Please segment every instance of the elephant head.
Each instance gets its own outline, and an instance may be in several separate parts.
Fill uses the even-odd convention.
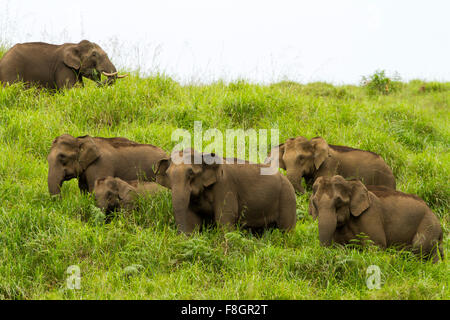
[[[64,134],[54,139],[49,154],[47,158],[49,166],[48,177],[48,187],[51,195],[59,194],[63,182],[80,176],[100,155],[100,153],[92,138],[88,136],[80,137],[76,138],[68,134]]]
[[[266,163],[270,162],[272,158],[278,154],[279,163],[279,167],[286,170],[286,175],[296,191],[304,194],[304,189],[301,182],[303,177],[312,176],[319,168],[329,155],[329,147],[325,140],[320,137],[316,137],[309,140],[303,137],[289,138],[285,143],[273,148],[269,156],[266,160]]]
[[[102,74],[109,78],[102,84],[110,84],[114,83],[116,78],[122,78],[127,75],[119,75],[116,69],[102,48],[98,45],[87,40],[83,40],[77,44],[72,44],[64,47],[63,52],[63,62],[68,67],[75,70],[79,75],[100,83]]]
[[[314,220],[318,218],[319,235],[320,243],[325,246],[330,245],[336,228],[343,226],[350,218],[350,214],[354,217],[360,216],[363,212],[369,208],[370,204],[368,192],[367,188],[358,180],[353,180],[347,181],[341,176],[335,176],[331,177],[319,177],[315,182],[313,186],[313,194],[310,199],[309,206],[309,212],[312,216]]]
[[[191,199],[200,197],[206,188],[211,188],[220,178],[222,171],[222,159],[213,154],[202,154],[198,153],[193,150],[186,150],[183,152],[175,152],[183,161],[175,161],[173,153],[171,158],[163,159],[158,162],[156,166],[156,181],[162,185],[171,189],[172,193],[172,202],[175,221],[179,230],[188,234],[189,230],[185,230],[187,213]],[[193,160],[196,156],[201,162]]]
[[[97,206],[101,209],[108,213],[120,208],[128,205],[132,202],[135,188],[126,182],[119,178],[115,178],[110,176],[109,177],[97,179],[95,182],[94,193]]]

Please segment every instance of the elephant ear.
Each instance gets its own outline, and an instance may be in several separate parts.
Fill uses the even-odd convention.
[[[170,166],[171,160],[170,158],[163,158],[157,162],[155,166],[154,171],[156,175],[166,175],[166,172],[169,166]]]
[[[96,189],[105,182],[105,178],[104,177],[102,178],[97,178],[95,181],[94,186],[94,190]]]
[[[119,199],[123,200],[128,198],[128,194],[135,189],[128,183],[119,178],[116,177],[115,180],[118,192],[119,198]]]
[[[327,143],[323,138],[319,137],[316,137],[311,139],[311,143],[314,149],[314,164],[316,169],[318,169],[327,158],[329,155],[329,147]]]
[[[370,207],[369,197],[367,188],[359,181],[355,181],[351,184],[353,184],[351,193],[350,206],[350,211],[352,215],[356,217],[360,215],[366,210]]]
[[[286,170],[286,166],[283,160],[283,156],[285,151],[285,145],[284,143],[272,148],[272,149],[268,157],[266,158],[265,163],[266,164],[271,164],[271,163],[276,156],[278,156],[278,164],[279,168]]]
[[[218,157],[213,153],[209,154],[203,154],[202,174],[201,179],[202,179],[202,183],[204,187],[208,187],[217,182],[222,171],[222,159]]]
[[[95,143],[91,137],[83,137],[79,145],[79,150],[78,161],[83,171],[87,169],[91,163],[92,163],[100,157],[100,153]]]
[[[157,183],[165,187],[170,188],[170,182],[169,177],[168,177],[166,172],[169,167],[171,163],[171,159],[169,158],[163,158],[156,163],[154,170],[156,178]]]
[[[64,50],[63,56],[63,60],[64,64],[70,68],[75,69],[77,70],[81,68],[81,60],[79,51],[77,47],[75,46],[70,46]]]
[[[221,169],[220,165],[216,164],[212,164],[214,165],[205,165],[205,169],[203,171],[202,178],[202,182],[204,187],[208,187],[217,182],[218,178],[219,172]]]

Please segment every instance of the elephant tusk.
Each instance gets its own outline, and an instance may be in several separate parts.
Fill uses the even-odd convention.
[[[118,74],[118,71],[113,73],[108,73],[104,71],[103,70],[102,74],[108,77],[114,76]]]
[[[125,75],[118,75],[117,78],[124,78],[128,76],[128,74],[123,74]]]

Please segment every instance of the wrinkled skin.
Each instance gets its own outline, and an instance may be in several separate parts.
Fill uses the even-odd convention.
[[[0,81],[3,85],[10,84],[20,81],[24,82],[29,85],[34,85],[39,87],[52,89],[71,88],[77,83],[83,84],[83,76],[100,84],[102,72],[111,73],[115,73],[116,69],[102,48],[96,44],[86,40],[84,40],[77,44],[73,43],[67,43],[60,45],[56,45],[39,42],[17,44],[7,51],[0,61]],[[118,75],[114,75],[105,80],[104,84],[113,84]]]
[[[125,138],[106,138],[85,136],[76,138],[68,134],[64,134],[54,139],[47,159],[49,164],[48,179],[48,187],[51,195],[59,194],[63,182],[77,177],[79,187],[82,192],[92,192],[96,180],[110,176],[122,178],[126,181],[130,181],[138,179],[147,181],[151,181],[155,179],[155,175],[152,167],[160,160],[167,157],[166,153],[162,149],[152,145],[136,143]]]
[[[134,209],[136,204],[136,199],[140,196],[152,195],[167,189],[166,188],[154,182],[147,182],[135,180],[128,182],[116,177],[116,178],[110,176],[108,177],[95,180],[94,193],[97,207],[98,207],[108,213],[112,212],[121,208],[128,210]]]
[[[329,246],[334,242],[341,244],[347,244],[362,233],[377,245],[383,248],[392,246],[410,249],[420,257],[433,259],[434,263],[439,260],[439,254],[443,259],[443,250],[442,246],[443,234],[439,220],[423,200],[416,196],[407,194],[382,186],[366,186],[358,180],[347,181],[340,176],[332,177],[319,177],[313,185],[313,194],[310,199],[309,206],[309,212],[314,219],[318,219],[319,235],[320,243],[325,246]]]
[[[328,145],[326,141],[320,137],[316,137],[309,140],[303,137],[289,138],[286,142],[272,149],[265,163],[269,163],[278,155],[279,167],[286,170],[286,175],[296,191],[300,193],[304,193],[304,189],[302,185],[302,178],[305,178],[306,184],[311,186],[318,177],[325,176],[341,175],[346,178],[353,178],[362,180],[365,185],[380,185],[395,189],[396,185],[395,179],[391,169],[380,156],[372,152],[360,150],[342,146]]]
[[[185,159],[191,158],[191,164],[187,161],[177,162],[170,158],[161,160],[156,167],[157,175],[157,182],[170,188],[172,193],[172,201],[175,220],[179,231],[188,234],[200,229],[203,224],[215,223],[226,228],[234,228],[238,223],[246,228],[253,229],[258,232],[270,227],[276,227],[286,231],[294,228],[296,223],[296,202],[294,189],[286,178],[277,171],[272,175],[260,175],[260,168],[265,165],[248,163],[242,164],[230,164],[228,158],[226,164],[223,159],[211,154],[200,154],[200,160],[198,164],[194,163],[193,158],[195,151],[189,150]],[[215,163],[211,163],[210,159],[214,159]]]

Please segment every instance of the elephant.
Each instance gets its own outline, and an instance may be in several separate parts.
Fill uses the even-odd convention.
[[[54,139],[47,158],[49,166],[48,175],[48,188],[51,195],[60,194],[60,190],[63,182],[77,177],[79,187],[82,192],[92,192],[97,179],[109,176],[118,177],[128,181],[139,179],[147,181],[151,181],[155,179],[153,167],[159,160],[167,157],[166,152],[161,148],[148,144],[140,144],[122,137],[108,138],[84,136],[74,137],[68,134],[64,134]]]
[[[238,224],[245,228],[259,232],[271,227],[276,227],[284,231],[292,230],[296,224],[296,201],[295,192],[292,186],[286,178],[276,170],[273,175],[260,175],[260,168],[269,166],[262,164],[243,163],[237,164],[226,161],[213,153],[199,153],[192,149],[187,151],[179,151],[178,156],[184,155],[183,161],[174,161],[173,153],[170,158],[160,160],[155,167],[157,182],[171,189],[174,218],[179,232],[190,234],[196,230],[201,230],[203,225],[213,224],[230,229],[234,228]],[[194,162],[195,155],[200,157],[200,161]]]
[[[108,176],[108,177],[96,179],[93,192],[95,196],[96,206],[108,213],[123,208],[128,211],[134,209],[136,204],[136,199],[140,196],[153,195],[167,189],[155,182],[148,182],[135,180],[127,182],[117,177]]]
[[[95,43],[85,40],[78,43],[66,43],[61,45],[57,45],[40,42],[21,43],[15,45],[5,53],[3,57],[0,61],[0,81],[3,85],[10,84],[20,81],[25,82],[27,86],[32,85],[39,87],[51,89],[70,88],[77,83],[83,84],[83,76],[100,84],[111,84],[115,82],[115,79],[124,77],[127,75],[119,75],[114,66],[102,48]],[[103,83],[100,83],[102,74],[108,77]]]
[[[332,177],[318,177],[313,186],[313,193],[309,202],[309,213],[314,219],[318,219],[319,239],[322,246],[329,246],[333,242],[340,244],[348,244],[351,240],[356,239],[362,234],[367,237],[376,245],[382,248],[394,246],[408,249],[423,258],[432,259],[436,263],[439,259],[439,254],[443,259],[443,233],[439,220],[423,200],[416,195],[408,194],[382,186],[366,186],[358,179],[346,180],[341,176],[337,175]],[[363,245],[366,240],[362,240]]]
[[[301,193],[305,192],[301,182],[303,177],[308,186],[311,186],[318,177],[325,176],[341,175],[346,178],[357,178],[362,180],[365,185],[382,185],[396,190],[396,181],[391,169],[379,155],[375,153],[343,146],[330,145],[321,137],[315,137],[310,140],[304,137],[298,137],[289,139],[284,143],[272,149],[264,163],[270,163],[278,153],[279,167],[286,170],[286,176],[292,184],[297,192]]]

